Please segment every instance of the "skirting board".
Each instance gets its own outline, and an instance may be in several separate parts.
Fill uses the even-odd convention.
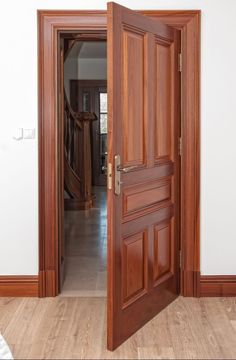
[[[0,276],[0,297],[39,297],[39,291],[38,276]],[[219,297],[236,296],[236,275],[200,275],[200,297]]]
[[[5,276],[0,276],[0,297],[38,297],[38,276],[26,275],[20,276],[22,275],[16,276],[7,275]]]
[[[203,297],[223,297],[236,296],[236,275],[201,275],[200,280],[200,296]]]

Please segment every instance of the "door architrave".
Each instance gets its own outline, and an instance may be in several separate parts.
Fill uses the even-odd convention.
[[[59,145],[58,136],[60,129],[58,122],[58,83],[57,79],[58,69],[57,51],[58,47],[58,33],[67,31],[80,32],[103,38],[107,27],[106,11],[74,10],[38,10],[38,110],[39,152],[39,297],[49,297],[58,295],[59,283],[59,264],[58,255],[59,233],[59,214],[58,189],[59,179],[58,163]],[[162,21],[166,24],[181,29],[182,57],[181,92],[181,138],[181,223],[180,229],[181,249],[181,295],[198,297],[200,293],[200,188],[200,10],[140,10],[139,13]]]

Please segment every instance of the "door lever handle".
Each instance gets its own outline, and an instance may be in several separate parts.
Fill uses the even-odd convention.
[[[119,155],[115,155],[114,159],[115,177],[115,187],[114,191],[116,195],[120,195],[121,189],[121,183],[122,185],[121,178],[121,172],[127,173],[132,170],[138,167],[139,166],[136,166],[122,167],[120,163],[120,155],[118,154]]]
[[[118,167],[117,165],[117,171],[118,171],[122,172],[127,173],[139,167],[137,166],[122,167],[120,164]]]

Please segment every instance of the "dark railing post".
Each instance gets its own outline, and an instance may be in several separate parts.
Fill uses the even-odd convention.
[[[65,188],[70,196],[70,199],[65,199],[65,209],[77,210],[78,209],[89,209],[92,205],[92,181],[91,144],[91,125],[94,120],[97,120],[97,116],[93,113],[87,112],[74,112],[71,108],[66,97],[65,98],[65,139],[64,144],[65,148],[64,175]]]

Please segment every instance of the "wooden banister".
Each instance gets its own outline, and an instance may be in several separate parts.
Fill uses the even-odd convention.
[[[93,121],[97,120],[95,113],[87,112],[74,112],[71,107],[65,94],[65,96],[64,137],[65,155],[64,168],[65,188],[71,199],[65,199],[65,209],[86,209],[92,206],[92,184],[91,145],[91,125]]]

